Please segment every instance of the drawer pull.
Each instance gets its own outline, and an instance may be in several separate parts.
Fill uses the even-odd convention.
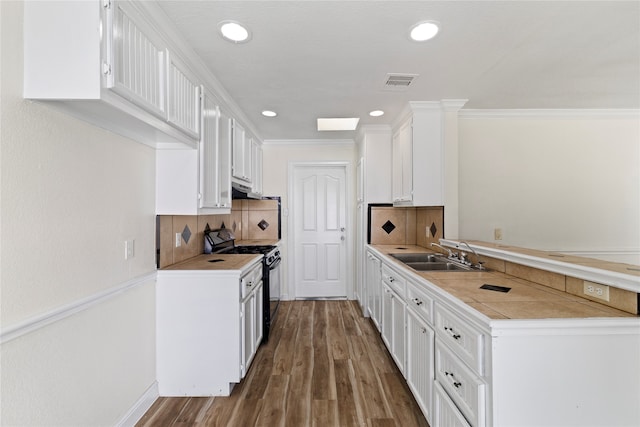
[[[450,331],[451,336],[456,340],[457,340],[462,337],[461,336],[460,334],[456,334],[452,328],[445,326],[444,329],[446,331]]]
[[[421,332],[424,334],[426,334],[427,330],[425,329],[427,328],[421,327]]]
[[[394,282],[395,281],[394,277],[390,276],[389,275],[389,280],[390,282]]]
[[[447,372],[445,370],[445,376],[452,376],[450,377],[454,380],[452,384],[455,388],[460,388],[462,385],[462,383],[458,381],[455,380],[455,377],[453,373]]]
[[[413,301],[415,304],[419,306],[423,304],[423,302],[417,298],[414,298]]]

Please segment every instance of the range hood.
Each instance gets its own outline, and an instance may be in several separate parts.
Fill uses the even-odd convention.
[[[232,199],[260,199],[261,195],[256,194],[252,192],[252,188],[249,186],[232,180]]]

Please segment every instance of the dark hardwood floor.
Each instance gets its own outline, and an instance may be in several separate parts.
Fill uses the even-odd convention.
[[[356,303],[352,301],[290,301],[281,303],[268,343],[261,346],[245,379],[236,386],[230,397],[202,398],[159,398],[139,422],[137,427],[158,426],[316,426],[320,427],[331,426],[407,427],[428,425],[372,323],[362,316]]]

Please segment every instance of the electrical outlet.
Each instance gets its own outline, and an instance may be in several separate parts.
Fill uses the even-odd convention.
[[[503,232],[501,228],[495,228],[494,231],[494,240],[502,240],[503,238]]]
[[[589,296],[593,298],[600,299],[609,302],[609,286],[587,281],[583,281],[583,289],[584,295]]]
[[[181,233],[176,233],[175,236],[175,247],[181,247],[181,243],[182,239]]]
[[[428,239],[429,238],[431,237],[430,228],[431,227],[427,226],[425,228],[425,235]]]

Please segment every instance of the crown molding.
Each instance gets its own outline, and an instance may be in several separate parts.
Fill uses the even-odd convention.
[[[558,118],[562,119],[567,118],[635,118],[640,117],[640,109],[463,109],[459,111],[459,117],[463,119],[466,118]]]

